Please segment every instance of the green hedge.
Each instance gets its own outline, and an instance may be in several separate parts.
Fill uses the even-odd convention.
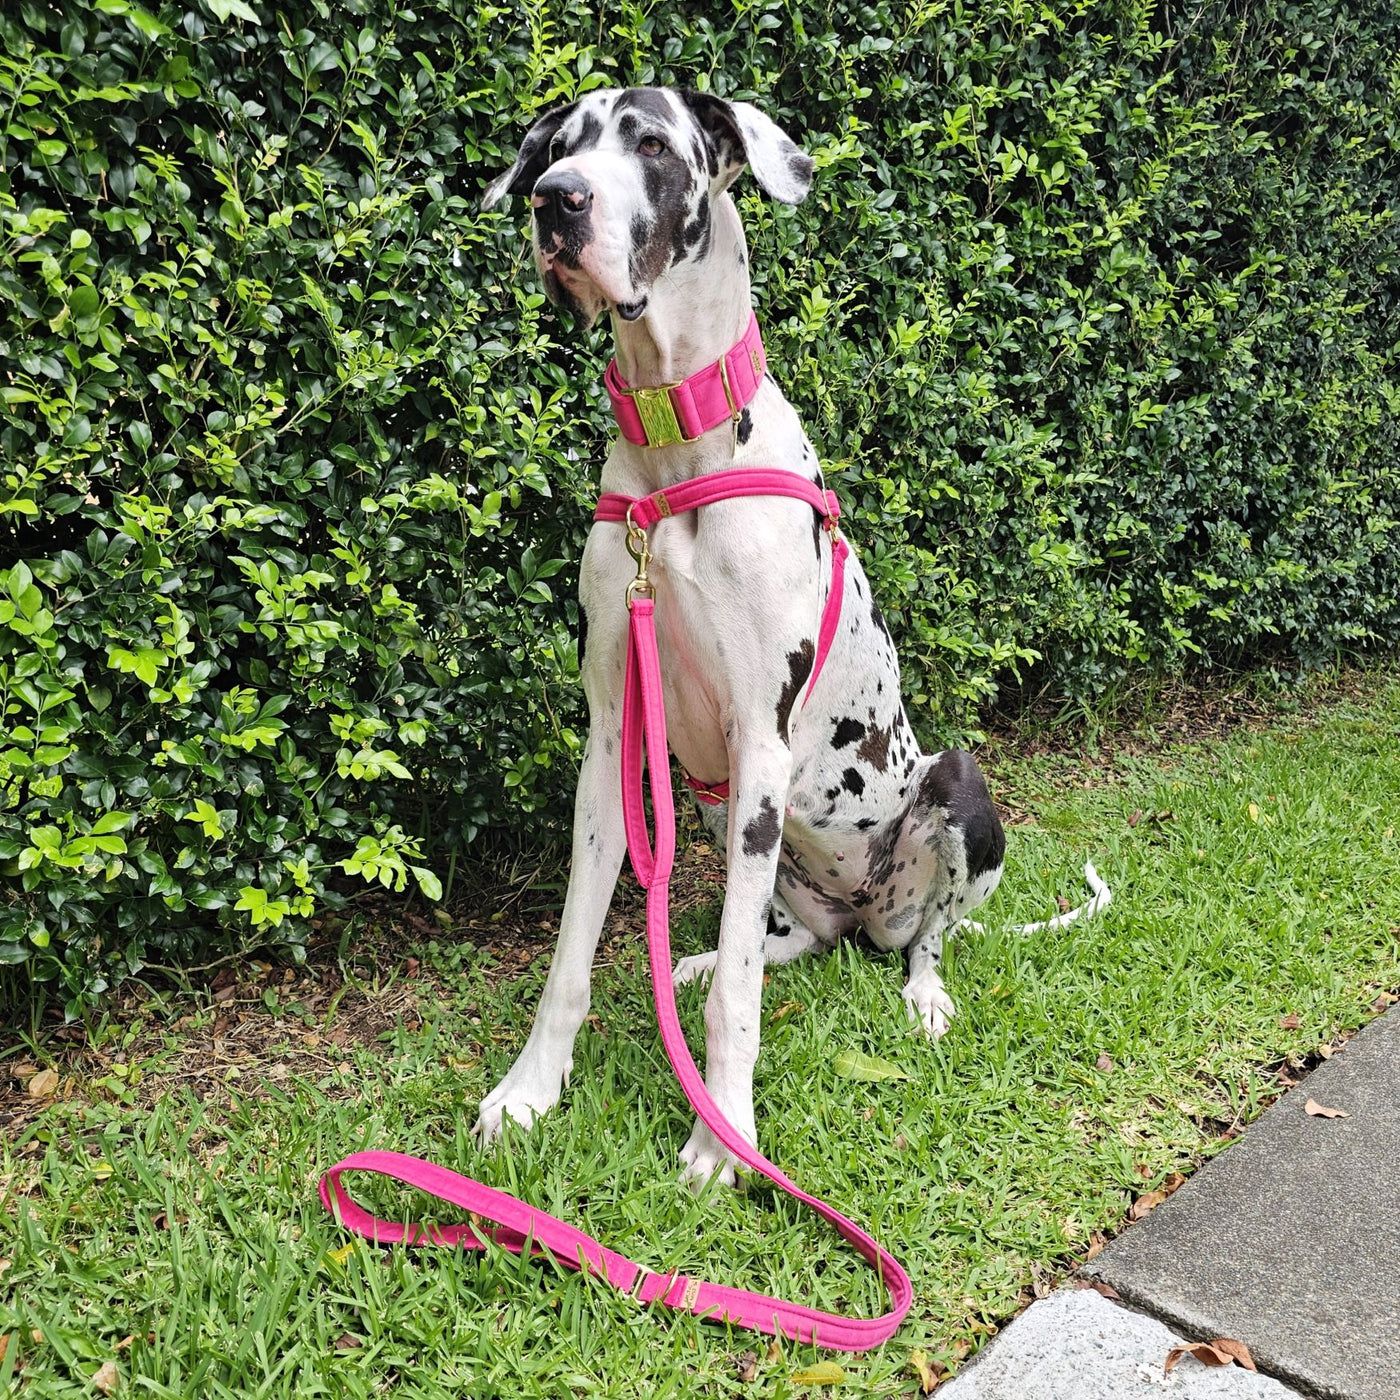
[[[1,959],[61,988],[72,1011],[119,972],[187,955],[206,938],[300,942],[313,909],[337,902],[358,876],[435,893],[459,851],[559,829],[581,737],[573,574],[609,425],[598,387],[607,337],[581,337],[544,303],[526,253],[523,202],[483,216],[476,200],[537,111],[596,86],[673,82],[760,101],[817,157],[815,195],[793,211],[741,190],[770,355],[818,444],[900,641],[917,723],[930,738],[965,734],[998,686],[1017,679],[1087,702],[1135,670],[1179,668],[1195,657],[1320,659],[1400,632],[1396,220],[1400,21],[1390,3],[1029,4],[738,4],[714,24],[675,5],[473,7],[459,0],[165,4],[21,0],[0,18],[0,551]]]

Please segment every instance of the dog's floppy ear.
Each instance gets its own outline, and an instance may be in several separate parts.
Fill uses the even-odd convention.
[[[521,143],[515,162],[508,170],[489,185],[482,199],[482,208],[489,211],[507,194],[528,194],[549,164],[548,148],[555,134],[577,105],[573,103],[550,110],[537,120]]]
[[[696,117],[718,159],[720,176],[726,189],[746,163],[761,186],[771,197],[794,206],[804,200],[810,186],[815,163],[772,120],[750,103],[724,100],[713,95],[687,91],[681,96]]]

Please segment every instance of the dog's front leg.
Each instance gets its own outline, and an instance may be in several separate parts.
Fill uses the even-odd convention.
[[[763,747],[744,748],[731,761],[731,790],[727,885],[714,969],[705,1012],[707,1038],[706,1087],[722,1112],[747,1141],[757,1145],[753,1101],[753,1073],[759,1049],[765,936],[781,841],[784,809],[792,762],[786,745],[770,741]],[[734,1185],[734,1160],[699,1118],[681,1154],[683,1180],[702,1182],[718,1171],[726,1184]]]
[[[519,1056],[498,1086],[483,1100],[475,1130],[484,1143],[498,1136],[505,1115],[524,1127],[555,1104],[572,1068],[572,1046],[589,1009],[592,961],[626,847],[625,833],[617,811],[620,788],[620,724],[609,724],[610,715],[595,715],[582,762],[575,804],[571,871],[559,936],[531,1033]]]
[[[626,848],[625,830],[621,817],[621,712],[626,641],[626,615],[620,603],[628,567],[622,549],[600,550],[594,534],[585,549],[582,578],[586,615],[593,625],[583,659],[583,678],[590,711],[590,729],[581,765],[575,801],[570,875],[558,940],[532,1030],[525,1046],[507,1074],[483,1101],[475,1131],[485,1143],[499,1134],[504,1115],[528,1128],[534,1117],[555,1105],[572,1067],[572,1047],[590,1005],[591,970],[596,948]]]

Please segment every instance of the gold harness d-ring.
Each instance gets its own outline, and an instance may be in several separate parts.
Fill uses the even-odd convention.
[[[633,596],[642,595],[653,599],[655,595],[654,587],[648,576],[648,565],[652,558],[646,530],[634,521],[632,512],[637,502],[633,501],[627,508],[625,520],[627,532],[626,546],[638,566],[636,576],[629,583],[626,590],[626,600],[630,607]]]

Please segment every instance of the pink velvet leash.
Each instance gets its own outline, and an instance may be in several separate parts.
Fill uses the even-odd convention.
[[[675,852],[675,820],[652,597],[631,597],[622,740],[624,820],[633,869],[647,890],[647,933],[656,1011],[664,1048],[691,1107],[738,1162],[766,1177],[829,1221],[878,1272],[890,1296],[891,1308],[877,1319],[850,1319],[750,1291],[675,1274],[658,1274],[604,1247],[582,1231],[513,1197],[422,1159],[388,1151],[366,1151],[350,1155],[327,1172],[319,1183],[322,1202],[347,1228],[376,1243],[426,1243],[484,1249],[488,1241],[511,1252],[549,1253],[559,1264],[603,1278],[618,1291],[707,1318],[832,1349],[863,1351],[884,1342],[895,1332],[912,1302],[911,1282],[900,1264],[865,1231],[827,1204],[796,1187],[783,1172],[742,1138],[713,1102],[691,1056],[676,1012],[669,940],[669,884]],[[371,1171],[428,1193],[472,1214],[472,1224],[427,1228],[378,1220],[350,1197],[340,1179],[346,1171]],[[654,845],[647,829],[642,789],[644,763],[650,781],[655,824]],[[801,495],[785,484],[774,494]],[[626,517],[605,515],[601,501],[597,519]]]

